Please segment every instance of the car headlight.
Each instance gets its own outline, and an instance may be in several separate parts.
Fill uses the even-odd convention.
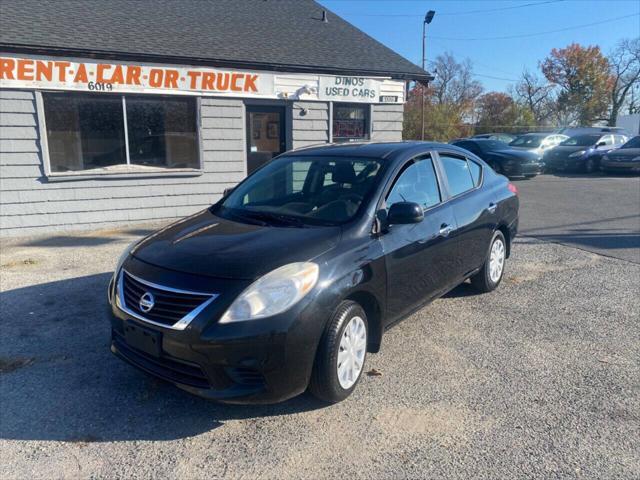
[[[319,273],[319,268],[317,264],[310,262],[296,262],[276,269],[258,279],[240,294],[220,319],[220,323],[227,323],[264,318],[278,314],[287,310],[301,300],[316,284]]]
[[[581,151],[577,151],[569,155],[569,157],[573,158],[582,156],[583,155],[586,153],[586,150],[579,150]]]

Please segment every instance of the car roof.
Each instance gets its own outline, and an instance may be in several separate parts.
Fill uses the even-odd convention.
[[[331,144],[324,144],[313,146],[305,147],[287,152],[285,155],[308,156],[328,155],[333,156],[340,156],[363,157],[386,158],[392,155],[414,150],[425,150],[438,149],[461,150],[451,145],[435,142],[407,141],[400,141],[396,142],[358,142]]]
[[[462,139],[459,141],[468,141],[476,143],[481,143],[498,142],[505,143],[498,140],[486,138],[469,138],[467,139]]]
[[[550,133],[532,132],[530,133],[526,133],[521,135],[521,136],[534,137],[546,137],[551,136],[556,134]]]

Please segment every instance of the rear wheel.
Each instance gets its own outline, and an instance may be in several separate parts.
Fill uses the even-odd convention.
[[[331,319],[323,337],[317,352],[309,387],[312,394],[318,398],[327,402],[336,403],[345,399],[353,392],[362,374],[366,357],[368,326],[366,314],[360,305],[351,301],[345,301],[339,305]]]
[[[507,249],[505,238],[501,231],[496,231],[493,236],[485,262],[480,271],[471,278],[472,285],[479,291],[484,293],[489,292],[497,288],[501,281],[503,276]]]

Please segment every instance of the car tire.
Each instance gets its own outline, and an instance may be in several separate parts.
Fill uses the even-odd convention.
[[[326,328],[317,351],[309,386],[309,391],[316,397],[323,401],[330,403],[337,403],[347,398],[356,387],[364,369],[368,336],[368,326],[366,314],[360,305],[352,301],[344,301],[337,307]]]
[[[487,293],[496,289],[501,282],[504,274],[504,269],[506,261],[507,244],[504,235],[498,230],[493,235],[484,264],[478,273],[471,277],[471,284],[477,290],[483,293]]]
[[[596,171],[598,166],[595,158],[591,157],[585,161],[584,168],[585,172],[590,174],[595,172]]]

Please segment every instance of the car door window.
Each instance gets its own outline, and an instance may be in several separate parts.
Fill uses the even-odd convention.
[[[602,137],[598,143],[604,142],[606,146],[613,145],[613,136],[611,135],[607,135],[603,137]]]
[[[399,202],[415,202],[425,209],[440,203],[441,199],[439,188],[435,171],[431,157],[424,157],[415,160],[400,173],[387,197],[386,201],[387,207]]]
[[[626,137],[621,135],[615,135],[614,138],[614,143],[617,145],[621,145],[625,143],[626,139]]]
[[[440,159],[446,174],[451,196],[456,196],[469,190],[473,189],[475,185],[469,165],[466,159],[456,157],[445,154],[440,154]]]

